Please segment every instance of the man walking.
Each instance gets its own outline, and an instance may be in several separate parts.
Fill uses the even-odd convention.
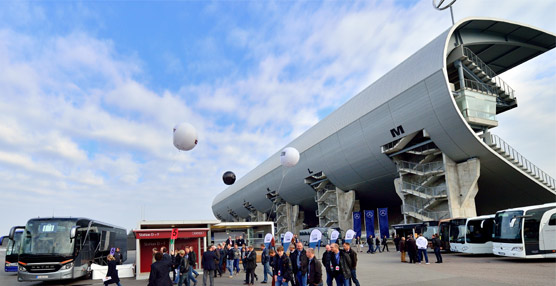
[[[307,268],[308,260],[306,252],[303,248],[303,243],[299,242],[296,245],[296,250],[290,255],[290,259],[292,263],[292,268],[295,278],[297,286],[307,286]]]
[[[274,270],[273,275],[276,282],[275,286],[287,286],[290,281],[292,281],[293,277],[290,258],[284,253],[284,249],[282,246],[278,246],[276,250],[276,254],[274,264]]]
[[[207,278],[208,278],[210,282],[210,286],[214,286],[214,274],[216,269],[215,262],[217,259],[216,255],[214,252],[215,248],[212,244],[209,249],[209,251],[204,252],[202,256],[202,259],[201,263],[203,270],[203,286],[207,286]]]
[[[331,258],[330,269],[333,277],[336,282],[336,285],[341,286],[349,286],[351,275],[351,269],[348,267],[351,265],[351,261],[348,255],[340,251],[338,244],[334,243],[331,246],[332,253]]]
[[[350,266],[351,272],[351,280],[356,286],[360,286],[360,284],[357,278],[356,272],[357,260],[357,254],[351,247],[349,243],[345,242],[343,245],[344,247],[344,251],[350,258],[351,262]]]
[[[260,283],[268,283],[267,276],[268,273],[271,277],[272,276],[272,272],[270,269],[270,259],[269,252],[265,245],[266,244],[261,244],[262,253],[261,254],[261,263],[263,266],[263,281]]]
[[[442,257],[440,251],[441,246],[441,242],[438,236],[438,234],[434,234],[432,240],[432,244],[436,258],[437,259],[436,263],[442,263]]]
[[[373,236],[369,234],[367,237],[368,250],[367,253],[369,253],[373,254],[374,253],[373,244],[373,240],[374,242]]]
[[[255,277],[256,261],[256,253],[253,248],[253,246],[246,247],[247,249],[244,261],[244,266],[246,270],[246,282],[249,286],[254,284]]]
[[[394,245],[395,243],[396,251],[399,252],[400,252],[400,248],[399,244],[401,240],[399,236],[400,235],[396,235],[394,239],[393,238]]]
[[[323,254],[321,259],[322,263],[323,264],[326,271],[326,282],[327,286],[332,286],[333,277],[331,271],[331,257],[332,253],[330,245],[327,244],[325,247],[325,250]]]
[[[234,268],[233,270],[234,262],[234,257],[235,255],[234,250],[231,246],[231,244],[227,244],[226,247],[227,247],[226,256],[226,265],[229,272],[230,273],[229,278],[233,278],[233,274]]]
[[[388,253],[389,251],[387,243],[387,237],[385,234],[382,241],[383,249],[382,247],[382,252],[383,252],[385,248]]]
[[[416,241],[416,243],[418,250],[418,256],[419,264],[421,264],[423,256],[425,257],[426,264],[429,264],[427,253],[428,242],[426,238],[421,234],[419,234],[419,236]]]
[[[380,250],[380,248],[381,242],[379,236],[376,236],[375,243],[375,247],[376,247],[374,251],[375,252],[377,251],[382,252],[382,250]]]
[[[321,264],[315,256],[314,253],[314,249],[310,248],[306,251],[306,252],[308,260],[307,279],[307,285],[310,286],[315,286],[322,285],[322,268]]]
[[[240,249],[239,249],[237,244],[235,244],[233,249],[234,253],[234,258],[233,267],[236,271],[236,275],[238,275],[240,271],[239,264],[240,259],[241,257],[241,253]]]
[[[197,285],[197,281],[196,278],[198,275],[199,274],[195,271],[196,261],[197,258],[192,246],[189,247],[188,261],[190,266],[189,269],[188,277],[187,279],[194,282],[193,286]]]

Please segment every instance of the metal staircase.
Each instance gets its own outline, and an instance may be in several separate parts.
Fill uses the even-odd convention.
[[[552,190],[556,190],[556,180],[528,160],[518,152],[506,142],[499,137],[489,132],[484,132],[481,136],[484,142],[489,146],[495,151],[501,155],[509,162],[516,166],[527,173],[533,178],[539,182]]]

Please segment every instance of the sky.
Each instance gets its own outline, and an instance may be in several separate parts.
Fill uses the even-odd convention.
[[[213,198],[226,187],[221,174],[230,169],[240,178],[316,123],[451,26],[450,12],[434,10],[430,0],[413,1],[231,1],[0,1],[0,20],[0,198],[0,235],[7,234],[12,225],[23,225],[32,217],[84,216],[132,229],[142,220],[184,220],[215,219],[210,208]],[[519,107],[498,116],[499,126],[492,130],[532,162],[556,178],[556,52],[552,50],[502,75],[503,79],[516,91]],[[464,0],[453,5],[456,21],[471,16],[495,17],[529,24],[552,33],[556,32],[556,1]],[[199,143],[192,151],[180,152],[172,145],[172,128],[180,122],[190,122],[198,131]]]

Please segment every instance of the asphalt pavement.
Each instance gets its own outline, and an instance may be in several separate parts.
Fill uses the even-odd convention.
[[[364,252],[358,253],[358,260],[357,275],[362,286],[375,285],[412,285],[443,286],[448,285],[452,286],[495,285],[556,285],[556,260],[524,260],[486,255],[477,256],[449,253],[443,254],[444,263],[436,265],[433,253],[429,253],[430,264],[417,264],[401,263],[399,253],[391,251],[372,255]],[[71,285],[75,286],[88,285],[103,285],[102,280],[85,280],[81,279],[70,281],[43,283],[17,282],[17,275],[5,273],[0,269],[0,286],[6,286],[19,285],[23,286],[32,285]],[[230,279],[227,274],[215,279],[215,285],[243,285],[244,273]],[[121,281],[122,286],[147,286],[147,280],[136,280],[132,278],[126,278]],[[262,265],[257,266],[258,281],[254,285],[271,285],[262,283]],[[134,251],[129,251],[127,263],[132,263],[135,256]],[[5,252],[0,249],[0,265],[3,265]],[[202,274],[197,285],[202,286]]]

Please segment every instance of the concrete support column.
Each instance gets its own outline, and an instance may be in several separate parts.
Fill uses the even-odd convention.
[[[477,216],[475,202],[475,197],[478,191],[478,180],[480,176],[480,160],[476,158],[469,159],[468,161],[457,164],[443,153],[443,158],[445,167],[445,171],[448,199],[448,204],[451,216],[452,217],[472,217]]]
[[[352,190],[346,192],[336,187],[336,197],[338,216],[338,225],[344,232],[348,229],[353,229],[352,213],[355,203],[355,192]]]

